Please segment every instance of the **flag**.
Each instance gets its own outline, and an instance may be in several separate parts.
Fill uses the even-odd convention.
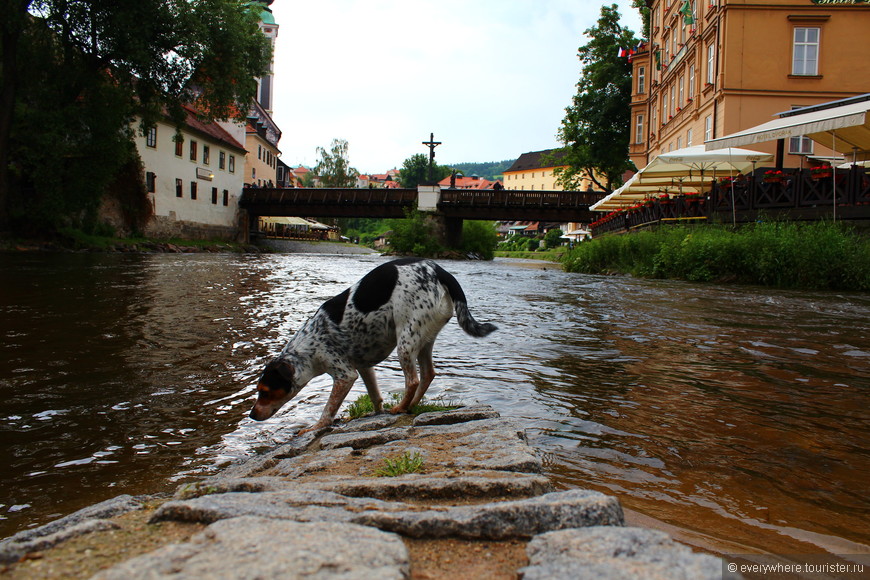
[[[689,0],[683,0],[683,3],[679,11],[683,16],[685,26],[686,25],[692,25],[695,21],[691,4]]]
[[[624,57],[628,56],[628,52],[625,48],[621,47],[618,50],[618,57]]]
[[[654,53],[655,60],[656,64],[656,68],[657,70],[661,70],[661,50],[657,48]]]

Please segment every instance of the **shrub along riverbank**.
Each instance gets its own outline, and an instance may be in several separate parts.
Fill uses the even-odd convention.
[[[667,278],[706,282],[732,282],[792,288],[870,291],[870,236],[847,224],[826,222],[801,223],[787,222],[763,222],[734,229],[724,226],[664,227],[595,239],[581,244],[567,254],[562,263],[566,271],[600,274],[605,273],[629,274],[642,277]]]

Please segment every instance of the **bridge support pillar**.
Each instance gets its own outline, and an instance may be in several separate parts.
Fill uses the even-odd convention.
[[[442,246],[452,249],[458,249],[461,245],[462,241],[463,219],[447,217],[436,213],[427,213],[426,220],[431,224],[437,240]]]

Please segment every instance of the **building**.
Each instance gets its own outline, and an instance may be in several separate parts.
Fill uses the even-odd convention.
[[[278,179],[278,166],[277,159],[280,154],[277,145],[281,137],[281,132],[268,113],[260,104],[255,102],[253,110],[249,114],[245,130],[245,143],[248,153],[245,160],[245,184],[254,187],[274,186]]]
[[[169,119],[159,122],[142,136],[137,130],[136,145],[145,168],[146,187],[154,216],[143,232],[150,237],[231,238],[235,236],[238,226],[238,201],[243,182],[245,147],[219,124],[201,122],[192,108],[187,108],[186,122],[179,132],[180,138],[176,138],[176,127]]]
[[[563,190],[555,182],[554,170],[565,165],[558,165],[548,160],[548,156],[555,153],[556,149],[523,153],[503,174],[505,190]]]
[[[769,121],[779,112],[865,93],[869,66],[865,58],[870,46],[870,10],[865,3],[841,0],[647,0],[650,11],[650,37],[632,56],[633,80],[630,156],[638,168],[645,167],[657,154],[695,145]],[[800,167],[806,156],[828,156],[833,153],[805,138],[795,137],[781,143],[778,160],[784,167]],[[756,150],[777,154],[776,141],[756,146]]]
[[[154,211],[154,219],[144,228],[147,235],[154,237],[210,237],[231,239],[247,228],[238,214],[238,201],[246,184],[262,186],[278,183],[278,144],[282,133],[271,118],[272,96],[272,65],[267,73],[258,80],[257,98],[244,123],[231,120],[207,124],[199,120],[193,107],[188,107],[185,125],[180,128],[180,140],[174,140],[175,128],[168,120],[160,122],[145,135],[136,138],[136,145],[144,165],[148,195]],[[273,0],[259,0],[255,5],[260,11],[260,29],[274,45],[278,29],[269,7]]]
[[[476,190],[503,189],[502,183],[498,180],[492,181],[480,177],[475,175],[469,177],[458,175],[448,176],[437,183],[442,188]]]

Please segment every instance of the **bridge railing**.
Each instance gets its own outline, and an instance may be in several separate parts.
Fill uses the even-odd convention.
[[[441,189],[439,204],[482,207],[484,206],[521,207],[533,207],[574,208],[587,207],[601,199],[605,195],[601,192],[549,191],[487,190]]]
[[[396,189],[320,188],[245,188],[239,205],[244,208],[255,205],[275,205],[316,206],[349,204],[386,205],[413,205],[416,201],[417,189]]]

